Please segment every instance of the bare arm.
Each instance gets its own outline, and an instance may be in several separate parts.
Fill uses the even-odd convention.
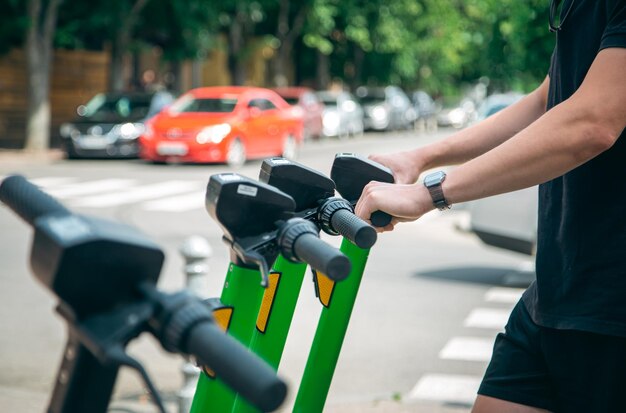
[[[446,139],[424,147],[398,154],[386,155],[375,155],[371,158],[392,168],[396,176],[396,183],[414,183],[418,178],[420,173],[425,170],[446,165],[453,165],[462,163],[481,155],[499,145],[526,127],[545,113],[549,81],[547,77],[539,87],[519,101],[477,124],[458,132]]]
[[[595,157],[612,146],[626,127],[626,49],[622,48],[610,48],[600,52],[594,61],[582,85],[574,95],[542,116],[516,135],[490,151],[467,162],[451,171],[442,186],[447,199],[453,204],[511,191],[539,184],[561,175]],[[356,209],[357,215],[367,219],[374,210],[380,209],[397,217],[396,222],[416,219],[433,208],[429,194],[421,184],[397,185],[370,183],[365,189]]]

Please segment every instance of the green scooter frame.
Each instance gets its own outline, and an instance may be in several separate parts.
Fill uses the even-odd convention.
[[[352,270],[347,280],[338,285],[326,278],[318,275],[317,283],[320,299],[324,305],[305,368],[293,409],[293,413],[321,413],[323,410],[356,299],[369,253],[369,249],[362,249],[344,238],[340,249],[352,262]],[[371,181],[393,182],[393,174],[388,168],[357,155],[344,153],[336,155],[331,174],[339,193],[354,204],[360,196],[365,185]],[[372,220],[380,226],[387,225],[389,217],[377,210],[377,218]]]
[[[241,234],[248,226],[240,224],[241,219],[234,219],[228,211],[228,207],[220,208],[224,203],[220,204],[216,194],[209,195],[210,188],[207,192],[207,208],[210,214],[220,222],[226,233],[225,239],[233,245],[233,261],[241,261],[239,256],[248,257],[250,261],[260,265],[261,271],[246,268],[234,263],[230,265],[220,303],[213,312],[230,309],[222,319],[229,333],[248,346],[255,353],[276,369],[280,360],[306,268],[306,264],[297,261],[295,253],[289,249],[271,249],[266,241],[274,236],[266,233],[258,237],[261,241],[252,243],[256,247],[246,249],[242,244],[251,244],[249,238],[237,243],[237,233]],[[199,381],[191,412],[222,412],[255,410],[243,398],[239,398],[222,383],[211,375],[211,371],[206,371]],[[326,261],[313,259],[310,265],[320,268],[325,268],[332,273],[335,279],[343,279],[349,272],[343,266],[339,272],[336,263],[349,262],[344,256],[318,239],[322,245],[308,245],[315,251],[325,257]],[[250,220],[249,225],[258,225],[258,217],[253,215],[250,207],[248,212],[241,215]],[[227,176],[226,182],[215,184],[212,192],[221,192],[228,181],[235,179]],[[257,182],[246,181],[246,186],[265,190],[269,187]],[[279,250],[288,256],[278,255],[272,272],[268,272],[267,262],[272,262]],[[255,248],[265,253],[263,259],[253,257]],[[259,276],[263,276],[266,289],[260,287],[257,280]],[[302,225],[295,220],[288,220],[285,228],[292,223],[297,227]],[[279,241],[288,237],[284,228],[279,235]],[[265,231],[269,228],[256,228],[254,232]],[[275,206],[270,213],[277,214]],[[241,202],[237,202],[238,209],[242,207]],[[254,207],[267,206],[256,203]],[[301,249],[299,254],[304,255],[305,251]],[[265,207],[264,218],[268,212]],[[273,226],[274,218],[269,221]],[[243,192],[254,192],[247,189]],[[236,399],[238,408],[234,406]],[[249,230],[246,235],[252,235]],[[294,251],[297,246],[294,241]],[[300,231],[298,235],[305,235]]]

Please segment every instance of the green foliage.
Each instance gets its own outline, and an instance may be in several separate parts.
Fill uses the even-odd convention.
[[[395,83],[407,88],[422,88],[436,94],[453,94],[464,84],[471,83],[482,77],[489,77],[491,88],[527,90],[537,85],[546,74],[554,39],[547,29],[548,3],[544,0],[299,0],[290,0],[291,17],[304,6],[308,9],[307,18],[292,57],[295,67],[307,66],[305,72],[311,73],[310,63],[315,61],[315,53],[319,51],[329,57],[331,77],[345,79],[350,85]],[[212,48],[220,47],[216,37],[220,32],[227,33],[236,19],[244,29],[247,41],[253,37],[265,39],[275,48],[280,0],[235,0],[231,2],[217,2],[210,0],[149,0],[134,25],[130,47],[135,49],[157,46],[163,49],[163,59],[178,61],[191,58],[203,58]],[[100,49],[112,41],[121,19],[138,0],[65,0],[59,11],[59,20],[55,43],[58,47]],[[24,0],[2,0],[3,5],[0,17],[0,54],[22,43],[27,22]]]
[[[26,13],[26,2],[22,0],[2,0],[0,3],[0,55],[4,54],[13,48],[21,46],[24,42],[26,30],[28,26],[28,19]]]

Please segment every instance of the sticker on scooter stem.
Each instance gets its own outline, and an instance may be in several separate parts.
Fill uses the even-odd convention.
[[[264,293],[261,304],[257,320],[256,327],[259,332],[264,333],[266,332],[274,301],[281,277],[283,273],[277,272],[270,272],[268,280],[268,285]]]
[[[234,309],[232,306],[225,306],[217,299],[211,303],[212,309],[212,313],[215,321],[218,326],[225,331],[229,331],[228,330]],[[216,378],[215,372],[206,366],[202,366],[202,370],[206,375],[212,379]]]
[[[323,306],[327,308],[331,305],[330,304],[335,285],[335,282],[324,274],[320,272],[313,270],[315,290],[317,296]]]

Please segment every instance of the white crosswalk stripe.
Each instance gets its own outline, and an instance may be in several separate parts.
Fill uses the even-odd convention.
[[[485,300],[489,302],[502,303],[512,304],[517,303],[520,299],[522,295],[525,290],[520,288],[513,288],[495,287],[490,289],[489,289],[485,295]]]
[[[512,307],[519,301],[524,291],[520,288],[494,287],[485,292],[484,300],[494,307],[481,307],[472,309],[463,322],[463,327],[474,329],[481,332],[476,336],[468,336],[452,337],[439,352],[439,359],[475,363],[477,367],[485,368],[492,355],[495,333],[504,329],[510,315]],[[475,400],[478,389],[483,375],[466,375],[431,373],[425,373],[407,395],[407,399],[437,401],[443,403],[450,403],[471,406]]]
[[[70,205],[77,207],[109,207],[164,197],[169,195],[185,193],[198,190],[200,186],[198,182],[172,180],[159,183],[139,186],[131,188],[129,191],[118,192],[81,198],[71,202]]]
[[[427,374],[420,378],[420,379],[408,395],[408,399],[432,400],[450,403],[465,404],[470,404],[474,402],[481,380],[480,376],[459,375]]]
[[[126,179],[104,179],[106,180],[86,181],[88,182],[75,183],[47,189],[47,192],[51,195],[60,199],[64,199],[72,197],[76,197],[101,193],[106,192],[117,191],[130,188],[135,184],[136,180]]]
[[[63,185],[78,181],[76,178],[68,177],[48,177],[46,178],[39,178],[29,179],[30,182],[46,190],[46,191],[51,188],[59,185]]]
[[[143,209],[150,211],[179,212],[183,212],[191,210],[204,208],[205,204],[205,194],[200,191],[183,195],[145,202],[141,205]]]
[[[477,308],[472,310],[464,322],[465,327],[503,330],[505,325],[508,320],[511,310],[507,309],[481,308]]]
[[[442,359],[470,361],[480,361],[485,362],[490,360],[494,342],[493,338],[465,337],[454,337],[448,341],[448,342],[440,352],[438,356]]]

